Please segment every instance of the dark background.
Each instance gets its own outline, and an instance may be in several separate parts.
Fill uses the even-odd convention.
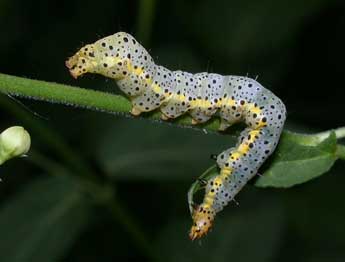
[[[24,99],[14,100],[2,95],[0,99],[1,131],[12,125],[23,125],[32,135],[32,151],[26,160],[14,159],[1,166],[0,202],[0,249],[1,261],[108,261],[140,259],[150,261],[154,258],[169,261],[345,261],[345,246],[344,163],[339,162],[325,175],[307,183],[290,189],[259,189],[249,185],[238,195],[239,207],[232,203],[217,218],[215,227],[208,238],[190,244],[187,234],[191,222],[186,200],[186,193],[193,180],[214,162],[208,156],[220,152],[231,145],[226,136],[208,135],[198,131],[69,107]],[[147,48],[158,63],[173,69],[181,69],[193,72],[205,71],[255,77],[284,101],[288,110],[287,129],[309,133],[344,126],[345,40],[345,1],[327,0],[303,1],[248,0],[240,1],[221,0],[165,1],[80,1],[38,1],[0,0],[0,72],[30,78],[119,93],[114,82],[99,76],[89,75],[77,80],[72,79],[64,65],[64,61],[83,45],[121,30],[131,33]],[[106,193],[115,191],[114,197]]]

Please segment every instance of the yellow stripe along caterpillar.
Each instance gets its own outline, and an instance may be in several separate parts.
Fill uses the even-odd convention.
[[[163,120],[173,119],[185,113],[191,114],[193,124],[204,123],[217,113],[221,120],[220,130],[224,130],[233,124],[239,122],[244,122],[247,126],[241,134],[236,146],[226,150],[217,156],[217,162],[221,174],[207,181],[203,203],[195,208],[193,214],[193,224],[189,235],[192,240],[200,238],[208,232],[213,223],[216,213],[222,210],[227,204],[257,172],[259,168],[274,150],[280,137],[286,116],[285,106],[277,96],[254,80],[247,77],[228,75],[224,76],[206,72],[194,74],[182,71],[172,71],[162,66],[156,65],[147,51],[130,35],[124,32],[120,32],[82,47],[77,53],[66,61],[66,65],[69,69],[72,76],[76,78],[86,73],[96,73],[114,79],[121,90],[130,98],[132,105],[131,113],[136,116],[141,113],[159,109]]]

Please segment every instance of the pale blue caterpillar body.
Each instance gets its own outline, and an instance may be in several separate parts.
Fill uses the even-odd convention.
[[[204,123],[216,114],[221,118],[220,130],[224,130],[233,124],[239,122],[243,122],[248,126],[241,134],[236,146],[226,150],[217,156],[217,163],[220,169],[220,174],[207,182],[203,203],[196,207],[193,214],[193,225],[190,231],[190,236],[192,240],[199,238],[206,234],[212,226],[216,213],[223,209],[250,179],[257,174],[259,168],[275,149],[279,140],[286,117],[286,108],[280,99],[253,79],[247,77],[215,74],[206,72],[194,74],[181,71],[170,71],[162,66],[156,65],[147,51],[128,33],[120,32],[83,47],[65,63],[74,78],[88,72],[100,74],[115,79],[120,89],[131,99],[132,105],[131,113],[135,115],[157,109],[161,111],[163,120],[173,119],[185,113],[191,114],[193,124]]]

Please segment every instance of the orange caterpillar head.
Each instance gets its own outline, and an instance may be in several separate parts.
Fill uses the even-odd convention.
[[[193,220],[194,222],[189,234],[190,239],[193,240],[198,239],[206,235],[212,226],[215,215],[215,213],[212,208],[209,207],[203,204],[202,204],[195,209],[193,215]]]

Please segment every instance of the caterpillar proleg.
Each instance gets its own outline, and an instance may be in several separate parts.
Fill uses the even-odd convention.
[[[286,109],[281,100],[270,91],[253,79],[247,77],[228,75],[224,76],[206,72],[194,74],[182,71],[172,71],[162,66],[156,65],[147,51],[130,35],[124,32],[120,32],[82,47],[77,53],[66,61],[66,65],[69,69],[72,76],[76,78],[86,73],[96,73],[114,79],[121,90],[130,98],[132,105],[131,113],[136,116],[141,113],[159,109],[163,120],[172,119],[186,113],[190,114],[192,118],[192,124],[204,123],[217,114],[221,120],[220,130],[224,130],[233,124],[239,122],[244,122],[247,126],[240,136],[236,146],[228,149],[218,155],[216,159],[220,171],[219,175],[206,181],[204,201],[193,210],[193,224],[189,235],[192,240],[200,238],[208,232],[212,225],[216,214],[226,206],[249,180],[257,173],[259,168],[274,150],[280,137],[286,116]]]

